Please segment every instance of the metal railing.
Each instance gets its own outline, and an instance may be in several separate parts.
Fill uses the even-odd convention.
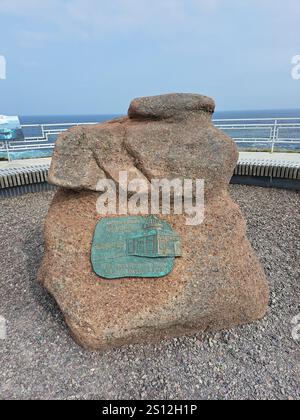
[[[279,150],[300,151],[300,118],[257,118],[253,119],[217,119],[213,120],[215,126],[219,128],[234,139],[241,150],[249,149],[256,150],[268,151],[272,153]],[[77,122],[73,123],[43,124],[23,125],[24,140],[18,141],[0,141],[0,152],[5,153],[10,161],[10,154],[17,152],[27,152],[39,150],[49,150],[49,155],[54,147],[58,135],[72,127],[76,126],[93,125],[98,124],[94,122],[80,123]]]
[[[227,134],[232,137],[237,144],[243,149],[247,148],[251,149],[264,150],[271,152],[283,150],[296,151],[300,151],[300,118],[257,118],[255,119],[215,119],[214,122],[215,126],[222,130]]]
[[[49,150],[54,149],[56,140],[58,135],[71,128],[77,126],[94,125],[98,123],[92,122],[80,123],[76,122],[75,123],[39,124],[22,125],[22,129],[24,134],[24,140],[14,140],[0,141],[0,152],[6,152],[9,161],[12,153],[19,152],[25,152],[39,150]]]

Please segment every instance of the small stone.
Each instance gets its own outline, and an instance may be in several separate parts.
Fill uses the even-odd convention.
[[[132,101],[128,111],[128,117],[134,119],[138,118],[153,119],[167,119],[173,117],[179,120],[179,115],[194,112],[198,113],[202,111],[211,114],[215,111],[215,102],[210,98],[202,95],[192,94],[176,94],[173,94],[158,96],[138,98]]]

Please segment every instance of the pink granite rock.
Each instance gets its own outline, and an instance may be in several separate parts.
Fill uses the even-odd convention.
[[[238,159],[235,143],[212,125],[211,117],[215,107],[212,99],[198,95],[173,94],[163,96],[137,99],[132,102],[128,117],[91,127],[75,128],[61,135],[57,143],[49,176],[50,182],[63,188],[58,191],[50,208],[45,227],[46,250],[44,260],[38,278],[56,299],[76,340],[88,349],[102,349],[134,343],[154,341],[163,338],[201,331],[223,329],[260,319],[266,314],[269,293],[265,275],[247,239],[245,222],[237,205],[233,203],[227,191],[229,182]],[[138,177],[149,181],[154,178],[180,178],[205,179],[205,222],[198,226],[186,226],[185,216],[159,216],[169,222],[182,239],[183,256],[177,259],[172,273],[165,277],[152,279],[128,278],[109,280],[98,277],[93,270],[90,256],[95,224],[103,217],[96,213],[96,203],[100,193],[95,192],[98,181],[107,177],[117,181],[119,171],[129,171],[131,179]]]

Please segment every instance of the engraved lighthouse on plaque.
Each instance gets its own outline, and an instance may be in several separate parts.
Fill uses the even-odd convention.
[[[127,255],[132,255],[151,258],[166,257],[177,257],[181,256],[181,241],[179,236],[174,231],[165,229],[165,225],[155,216],[149,216],[146,221],[143,227],[144,228],[144,232],[137,236],[129,239],[127,239]]]

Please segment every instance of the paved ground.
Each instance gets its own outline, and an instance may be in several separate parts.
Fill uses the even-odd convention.
[[[250,238],[264,265],[269,280],[272,293],[268,316],[263,321],[226,332],[167,341],[158,345],[134,346],[108,352],[104,354],[88,353],[74,343],[54,302],[36,281],[36,274],[43,251],[42,226],[53,192],[41,193],[0,201],[0,248],[1,268],[0,313],[7,321],[7,340],[0,340],[0,399],[75,399],[79,398],[122,399],[159,398],[208,399],[300,399],[300,343],[292,339],[292,320],[300,311],[300,270],[299,266],[300,252],[299,246],[300,218],[299,213],[300,195],[292,192],[241,186],[231,186],[232,195],[240,204],[248,222]]]
[[[239,153],[240,159],[240,161],[249,160],[253,161],[254,160],[260,162],[260,161],[276,163],[278,162],[291,163],[300,165],[300,153],[280,153],[252,152],[241,152]]]
[[[50,166],[51,158],[41,158],[39,159],[28,159],[14,160],[10,162],[6,161],[0,161],[0,169],[13,169],[39,165],[45,165],[49,164]]]

